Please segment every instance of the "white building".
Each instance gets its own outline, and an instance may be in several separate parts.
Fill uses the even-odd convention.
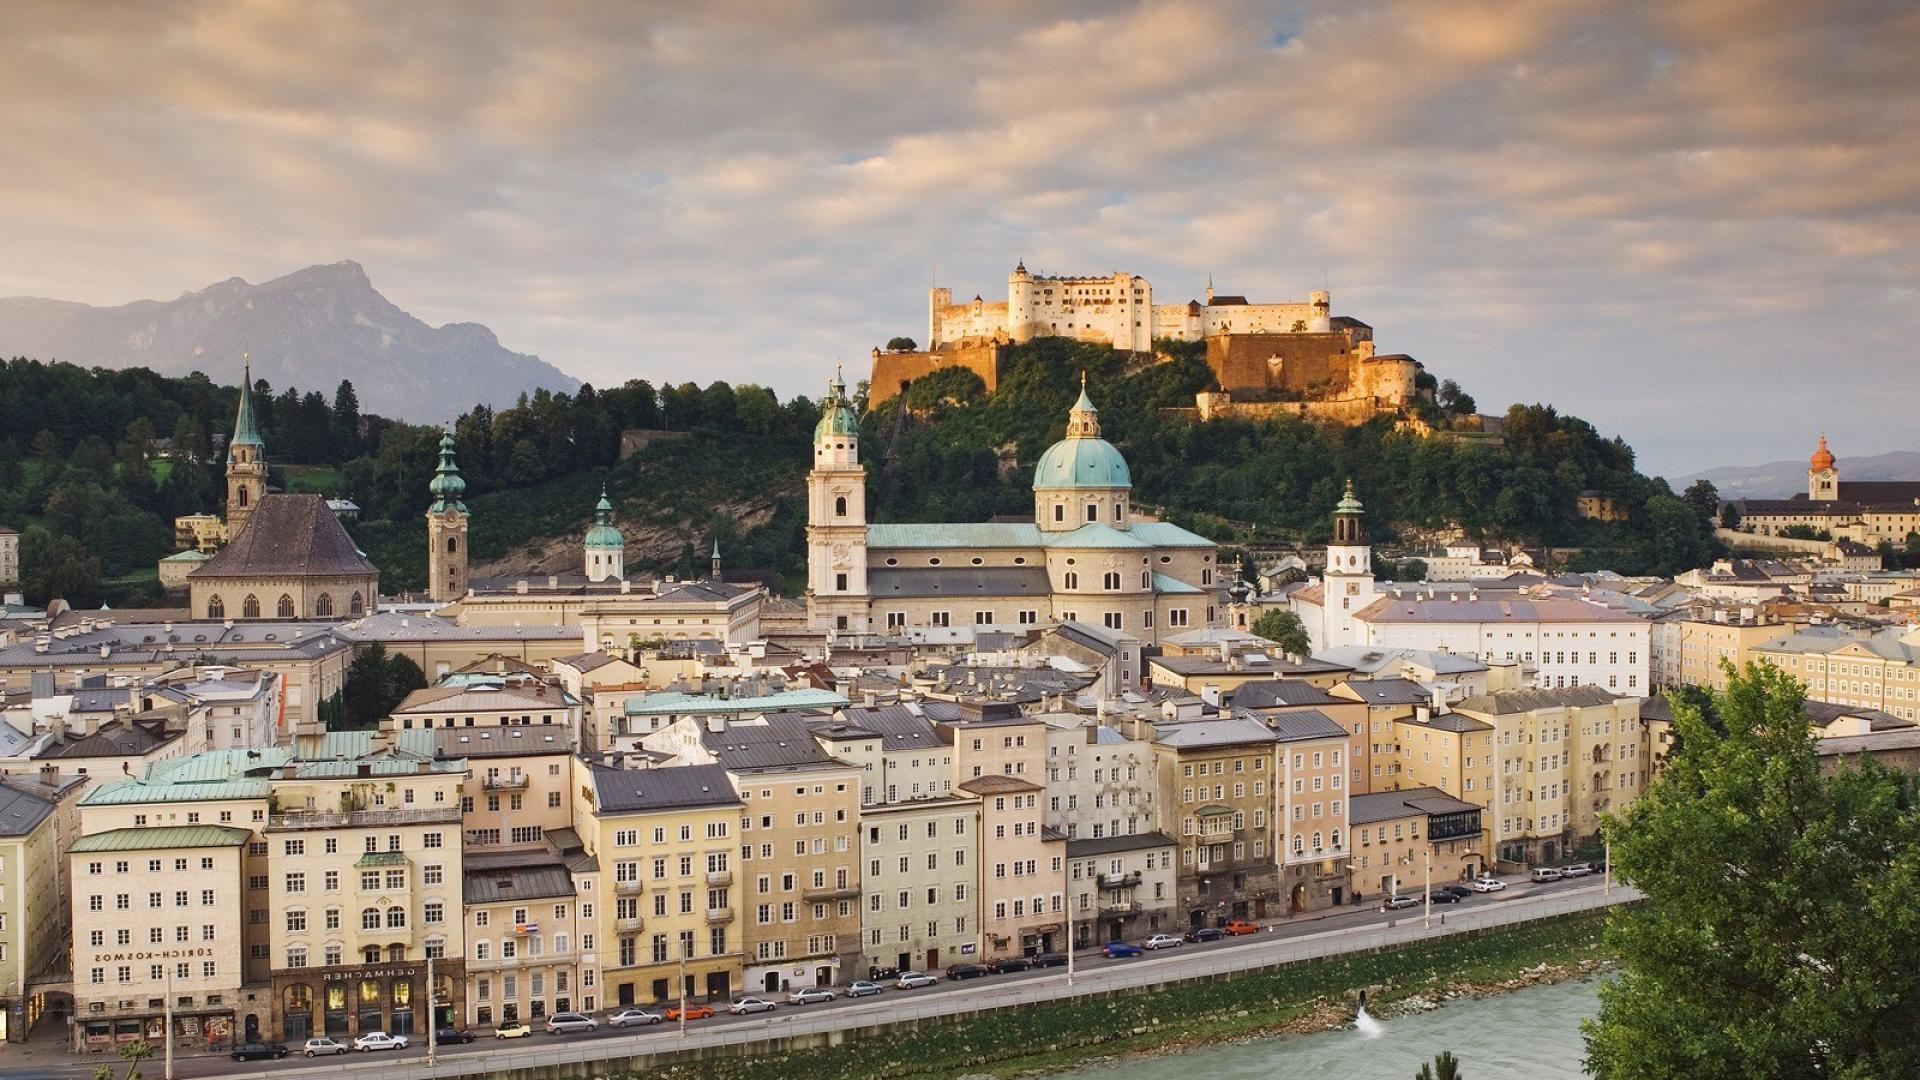
[[[1638,616],[1585,599],[1570,597],[1482,599],[1406,597],[1381,597],[1352,616],[1360,644],[1383,648],[1438,651],[1487,662],[1519,662],[1535,687],[1595,685],[1625,696],[1646,696],[1650,684],[1651,624]]]

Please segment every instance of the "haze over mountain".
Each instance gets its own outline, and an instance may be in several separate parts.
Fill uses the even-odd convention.
[[[558,391],[576,390],[581,383],[536,356],[506,350],[487,326],[462,322],[433,328],[395,305],[375,289],[360,264],[346,261],[309,267],[255,286],[237,276],[169,301],[144,300],[109,308],[34,297],[0,298],[0,354],[111,368],[141,366],[175,376],[199,370],[218,382],[233,383],[240,378],[243,349],[251,348],[254,378],[269,380],[277,393],[291,386],[331,395],[341,379],[351,380],[364,410],[419,422],[444,422],[479,403],[509,405],[523,392],[543,387]]]
[[[1756,465],[1734,465],[1717,467],[1671,480],[1676,491],[1702,478],[1712,481],[1722,498],[1785,498],[1807,490],[1808,458],[1802,457]],[[1920,451],[1901,450],[1874,455],[1836,458],[1843,480],[1920,480]]]

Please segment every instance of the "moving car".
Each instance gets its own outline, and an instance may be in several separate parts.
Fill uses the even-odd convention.
[[[401,1035],[391,1035],[384,1032],[376,1031],[367,1033],[353,1040],[352,1047],[355,1051],[370,1052],[385,1050],[404,1050],[409,1044],[408,1037]]]
[[[1260,928],[1257,924],[1245,919],[1236,919],[1228,920],[1223,928],[1226,933],[1237,936],[1258,933]]]
[[[607,1024],[618,1029],[638,1025],[649,1025],[661,1023],[664,1018],[659,1014],[638,1008],[628,1007],[619,1010],[607,1017]]]
[[[302,1052],[308,1057],[314,1057],[321,1054],[334,1055],[347,1053],[350,1049],[347,1045],[327,1036],[308,1038],[304,1044]]]
[[[582,1013],[574,1012],[563,1012],[554,1014],[548,1018],[545,1028],[548,1034],[556,1034],[595,1031],[598,1026],[598,1021]]]
[[[1162,933],[1153,935],[1142,943],[1142,947],[1148,950],[1156,950],[1173,947],[1179,947],[1185,943],[1180,936]]]
[[[1219,928],[1211,927],[1202,927],[1189,931],[1186,935],[1186,939],[1191,942],[1200,943],[1222,940],[1226,935],[1225,931]]]
[[[1560,880],[1565,876],[1561,869],[1553,867],[1534,867],[1531,872],[1531,879],[1536,882],[1548,882]]]
[[[1044,952],[1034,955],[1031,959],[1033,966],[1039,968],[1047,968],[1065,965],[1068,961],[1066,954],[1059,952]]]
[[[235,1061],[244,1061],[268,1059],[278,1060],[284,1058],[289,1051],[285,1045],[254,1042],[238,1045],[231,1053],[231,1059]]]
[[[1415,906],[1421,902],[1419,897],[1411,896],[1389,896],[1382,901],[1382,910],[1391,910],[1407,908]]]
[[[1435,890],[1427,896],[1431,904],[1455,904],[1460,902],[1460,897],[1451,892],[1443,890]]]
[[[529,1037],[532,1033],[532,1029],[525,1021],[515,1020],[502,1022],[494,1031],[494,1039],[513,1039]]]
[[[880,994],[884,988],[879,984],[869,980],[856,980],[849,984],[847,992],[849,997],[856,998]]]
[[[1138,957],[1144,955],[1144,951],[1141,947],[1122,941],[1112,941],[1103,946],[1103,954],[1110,958],[1117,958]]]
[[[799,1005],[834,1001],[838,995],[832,990],[817,986],[802,988],[791,992],[788,996],[788,1003]]]
[[[702,1004],[688,1005],[685,1010],[685,1019],[692,1020],[711,1018],[717,1014],[711,1006]],[[680,1006],[676,1005],[668,1009],[665,1014],[665,1019],[669,1021],[677,1021],[682,1018]]]
[[[1582,862],[1568,865],[1562,868],[1563,875],[1570,878],[1587,876],[1595,872],[1594,864]]]
[[[1473,891],[1465,885],[1455,883],[1443,886],[1441,890],[1460,899],[1468,899],[1473,895]]]
[[[946,969],[946,977],[951,980],[959,980],[982,977],[991,974],[987,967],[970,963],[955,963]]]
[[[474,1036],[471,1032],[453,1027],[444,1027],[434,1030],[434,1040],[436,1045],[466,1044],[474,1042]]]
[[[1488,875],[1483,875],[1470,883],[1469,887],[1476,893],[1488,893],[1502,891],[1507,887],[1505,882],[1495,877]]]
[[[776,1002],[762,998],[749,996],[735,1000],[728,1006],[729,1014],[744,1015],[762,1012],[770,1012],[776,1008]]]
[[[1025,971],[1038,966],[1033,958],[1021,956],[1000,959],[989,964],[987,969],[996,974],[1002,974]]]
[[[935,976],[917,971],[907,971],[901,973],[895,981],[895,987],[899,989],[911,989],[934,985],[938,981]]]

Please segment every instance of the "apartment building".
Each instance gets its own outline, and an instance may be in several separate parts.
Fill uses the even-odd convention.
[[[743,959],[732,873],[739,854],[739,827],[746,808],[725,768],[713,764],[619,770],[591,764],[577,779],[574,817],[584,853],[597,861],[603,891],[610,887],[612,898],[602,897],[590,921],[597,946],[601,1007],[669,1003],[681,998],[722,1000],[741,985]]]
[[[1346,862],[1351,837],[1346,815],[1349,769],[1345,759],[1350,750],[1351,731],[1320,712],[1300,709],[1269,718],[1277,740],[1278,828],[1285,840],[1279,851],[1280,883],[1287,893],[1287,910],[1292,913],[1341,906],[1347,893]]]
[[[74,803],[85,778],[52,779],[47,784],[25,777],[0,779],[0,1041],[23,1039],[46,1005],[44,995],[29,992],[29,979],[43,973],[63,955],[69,939],[69,903],[65,887],[68,880],[62,849],[74,841]]]
[[[1803,684],[1810,700],[1852,708],[1877,709],[1905,720],[1920,720],[1920,630],[1891,628],[1868,632],[1855,632],[1833,627],[1814,627],[1781,636],[1753,648],[1754,657],[1768,660]]]
[[[1129,737],[1095,716],[1067,713],[1043,713],[1036,717],[1045,724],[1046,756],[1046,826],[1063,833],[1069,841],[1139,834],[1159,831],[1159,790],[1151,741]]]
[[[1474,879],[1488,863],[1481,827],[1482,807],[1430,787],[1413,787],[1400,790],[1357,795],[1349,801],[1349,822],[1353,835],[1352,883],[1356,899],[1400,895],[1417,895],[1428,887]]]
[[[966,719],[936,725],[941,738],[952,748],[954,791],[980,799],[983,858],[981,896],[982,950],[986,959],[1056,950],[1066,945],[1065,833],[1046,828],[1044,807],[1048,725],[1037,717],[1017,714],[1009,704],[970,708]]]
[[[1180,917],[1176,862],[1180,845],[1174,838],[1157,830],[1067,840],[1069,870],[1069,900],[1075,948],[1089,948],[1111,940],[1137,939],[1158,932],[1182,932],[1184,925]]]
[[[861,810],[861,854],[864,864],[861,928],[863,954],[855,977],[864,977],[870,968],[885,967],[939,971],[948,963],[981,958],[982,809],[979,799],[963,795],[944,795],[868,805]]]
[[[1161,796],[1169,824],[1177,823],[1181,853],[1176,882],[1179,906],[1189,927],[1216,925],[1232,918],[1264,918],[1280,913],[1282,898],[1275,817],[1279,810],[1275,767],[1280,736],[1262,722],[1239,716],[1159,725],[1155,748]]]
[[[1381,783],[1382,762],[1390,762],[1393,709],[1369,704],[1352,694],[1334,695],[1342,683],[1328,689],[1302,682],[1281,680],[1243,684],[1228,701],[1234,713],[1267,723],[1273,715],[1310,709],[1328,717],[1352,732],[1348,753],[1349,791],[1366,791]]]
[[[463,867],[464,932],[468,943],[466,1012],[461,1021],[479,1028],[515,1019],[536,1022],[554,1012],[595,1009],[599,1001],[596,943],[597,860],[585,856],[571,828],[549,829],[540,849],[467,855]]]

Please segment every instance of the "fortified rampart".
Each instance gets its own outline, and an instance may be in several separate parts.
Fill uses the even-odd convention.
[[[955,348],[938,352],[873,350],[872,369],[867,400],[870,407],[897,396],[908,382],[945,367],[958,366],[971,370],[980,377],[989,393],[997,389],[998,377],[1007,352],[1006,345],[982,344]]]

